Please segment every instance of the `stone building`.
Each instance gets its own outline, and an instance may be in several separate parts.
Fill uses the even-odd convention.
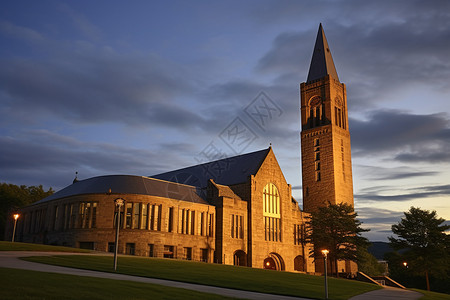
[[[335,68],[330,49],[321,24],[320,23],[307,80],[300,85],[301,97],[301,127],[302,178],[303,194],[303,208],[305,212],[313,212],[319,207],[327,206],[329,202],[333,204],[344,203],[354,206],[351,155],[350,135],[348,127],[348,115],[346,85],[340,82]],[[343,262],[338,263],[338,270],[348,273],[356,273],[357,267],[354,262]],[[318,259],[315,264],[318,271],[323,270],[322,260]]]
[[[303,195],[304,213],[300,209],[298,203],[292,196],[291,186],[286,181],[271,147],[267,149],[215,161],[148,177],[124,175],[101,176],[79,181],[22,210],[16,237],[16,241],[62,245],[106,251],[114,251],[116,208],[113,201],[119,197],[126,201],[121,213],[119,253],[156,257],[174,258],[280,270],[309,272],[322,271],[321,259],[314,260],[308,256],[313,246],[304,242],[305,222],[311,212],[329,202],[353,204],[353,196],[350,139],[348,128],[346,89],[344,84],[340,83],[323,30],[320,24],[307,81],[301,84],[301,136]],[[354,273],[356,265],[349,262],[340,262],[339,268]]]
[[[314,272],[314,265],[308,254],[311,246],[303,243],[305,215],[300,209],[296,200],[291,197],[291,186],[286,181],[271,147],[260,151],[223,159],[150,177],[122,175],[103,176],[77,181],[52,195],[22,210],[16,237],[16,241],[62,245],[105,251],[114,251],[116,199],[121,198],[126,201],[121,214],[119,253],[134,255],[183,259],[280,270]]]

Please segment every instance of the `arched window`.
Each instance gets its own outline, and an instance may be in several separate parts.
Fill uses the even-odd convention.
[[[264,187],[263,194],[263,214],[265,225],[265,240],[270,241],[281,241],[281,218],[280,199],[278,190],[274,184],[270,183]]]

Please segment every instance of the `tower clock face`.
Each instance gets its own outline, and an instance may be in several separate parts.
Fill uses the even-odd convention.
[[[322,101],[321,97],[319,96],[314,96],[310,101],[310,107],[314,107],[320,105]]]

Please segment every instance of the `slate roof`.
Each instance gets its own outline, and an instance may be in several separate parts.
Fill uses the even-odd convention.
[[[213,179],[215,183],[223,185],[232,185],[246,182],[250,175],[255,175],[271,148],[269,148],[254,152],[226,158],[185,168],[172,171],[151,176],[153,178],[195,186],[201,188],[206,188],[209,179]]]
[[[132,194],[156,196],[164,197],[198,203],[209,204],[206,200],[201,197],[202,191],[195,187],[141,176],[125,175],[108,175],[106,176],[100,176],[78,181],[55,193],[35,203],[38,204],[49,201],[66,197],[85,194],[106,194],[110,188],[113,194]]]
[[[330,50],[326,38],[322,25],[320,23],[312,58],[308,75],[307,82],[310,82],[324,77],[327,75],[329,75],[336,80],[339,81],[338,74],[337,74]]]

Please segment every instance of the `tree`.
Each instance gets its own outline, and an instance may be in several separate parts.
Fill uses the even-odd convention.
[[[429,276],[433,275],[437,277],[447,276],[450,268],[450,237],[444,232],[450,228],[450,225],[442,225],[446,220],[437,217],[436,211],[423,210],[419,208],[411,207],[409,211],[404,213],[405,216],[398,224],[392,225],[392,232],[400,238],[388,237],[392,248],[396,250],[403,250],[402,256],[407,263],[409,272],[420,275],[425,275],[427,290],[430,291],[430,283]]]
[[[19,186],[12,184],[0,183],[0,239],[3,240],[4,238],[5,226],[8,219],[12,211],[16,210],[40,200],[54,193],[51,187],[48,191],[44,190],[42,185],[38,186],[27,186],[23,185]]]
[[[310,257],[316,257],[321,256],[320,250],[325,249],[329,250],[328,257],[333,271],[333,263],[336,277],[338,273],[337,264],[338,260],[348,260],[358,262],[357,247],[367,248],[369,244],[368,240],[360,235],[362,233],[370,230],[361,228],[361,222],[356,219],[357,215],[352,206],[344,203],[334,204],[329,203],[327,207],[321,207],[316,211],[311,213],[310,219],[307,223],[308,227],[307,234],[307,241],[314,244],[314,250],[310,252]]]
[[[370,276],[377,276],[386,275],[386,266],[382,264],[379,263],[375,256],[368,252],[366,248],[362,247],[358,247],[357,249],[358,265],[358,271],[362,272]]]

